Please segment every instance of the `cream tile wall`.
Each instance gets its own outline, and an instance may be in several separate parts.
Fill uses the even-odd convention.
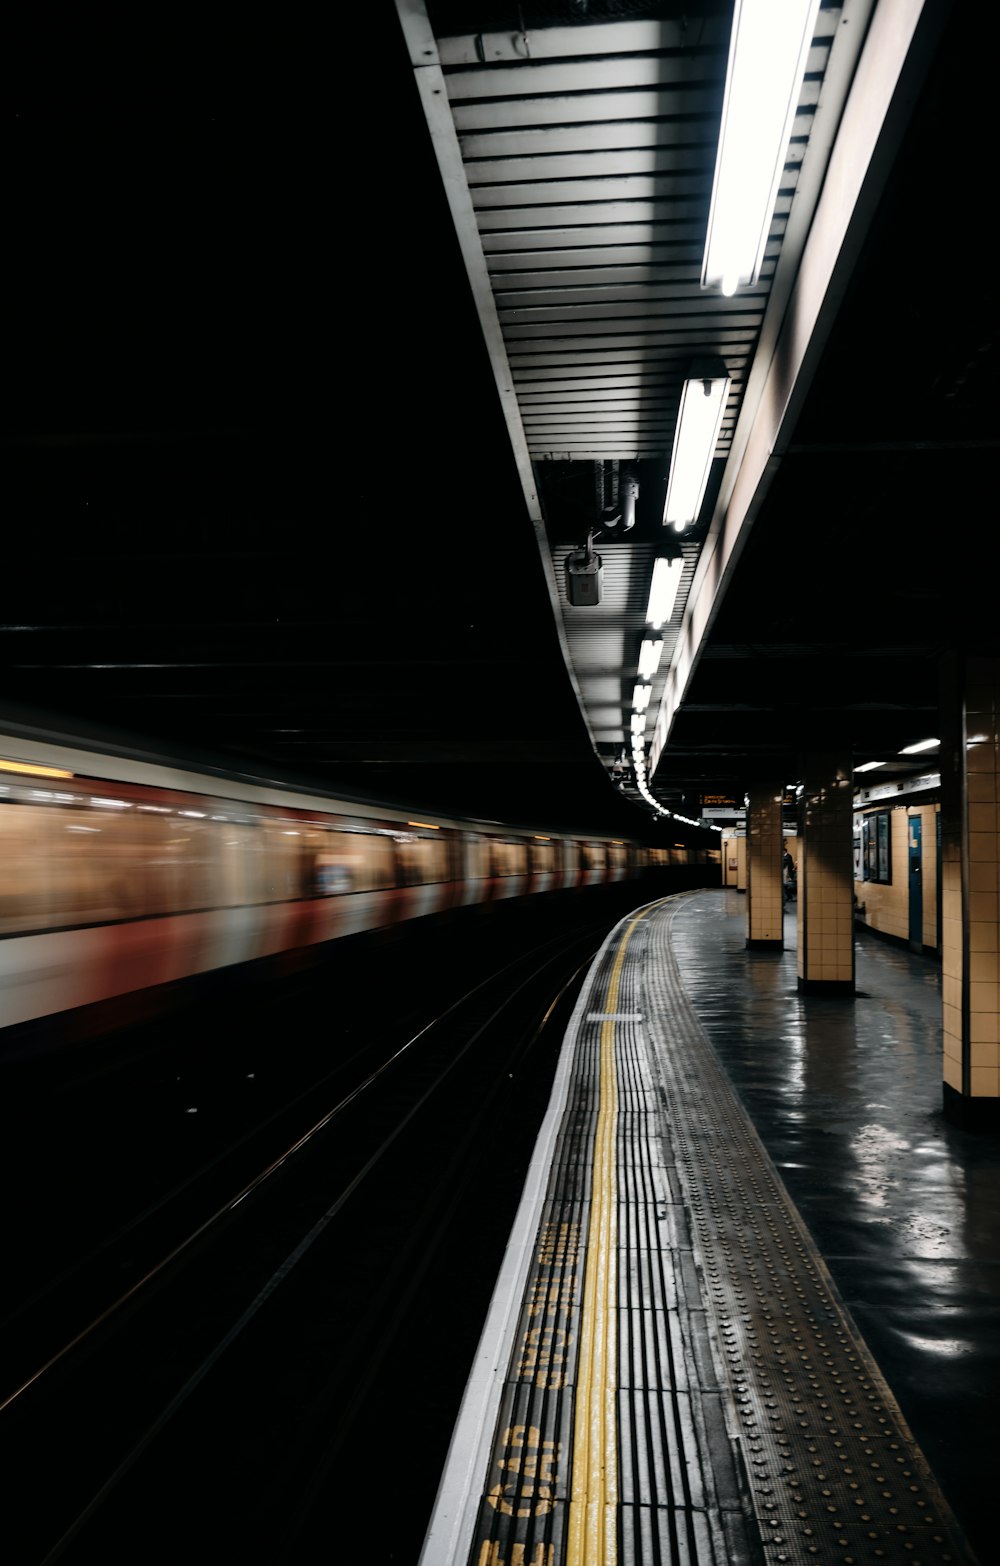
[[[938,833],[939,805],[918,807],[922,821],[923,869],[923,946],[937,951],[939,941],[938,926],[938,902],[939,896],[937,855]]]
[[[800,804],[802,848],[798,892],[798,927],[797,974],[804,983],[829,983],[854,987],[853,882],[853,787],[850,755],[829,754],[806,757],[803,795]]]
[[[738,840],[735,833],[724,833],[721,839],[722,849],[722,885],[728,887],[736,887],[738,879]]]
[[[773,942],[780,947],[782,940],[784,901],[782,879],[783,844],[781,818],[783,785],[751,787],[748,813],[747,912],[747,939],[752,942]]]
[[[921,817],[923,915],[922,920],[922,945],[937,948],[937,805],[914,807],[899,806],[892,809],[890,822],[892,881],[889,885],[856,879],[855,892],[859,907],[865,908],[860,920],[870,928],[909,941],[909,878],[908,817],[915,815]]]
[[[962,1035],[965,1022],[969,1096],[981,1098],[1000,1096],[1000,974],[997,961],[1000,926],[1000,834],[998,828],[1000,757],[1000,668],[994,660],[969,660],[966,671],[965,705],[965,800],[960,841],[954,830],[942,834],[944,1078],[959,1091],[966,1091],[962,1083]]]

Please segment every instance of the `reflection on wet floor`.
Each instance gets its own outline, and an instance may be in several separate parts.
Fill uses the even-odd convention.
[[[1000,1136],[960,1130],[942,1117],[940,971],[937,962],[859,930],[856,940],[856,998],[800,997],[796,989],[795,908],[786,911],[783,954],[745,949],[745,896],[728,889],[687,899],[673,923],[674,949],[692,1004],[739,1093],[967,1535],[985,1563],[1000,1551],[1000,1531],[991,1518],[1000,1433]]]

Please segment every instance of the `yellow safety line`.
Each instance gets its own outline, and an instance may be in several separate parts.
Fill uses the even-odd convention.
[[[599,1106],[594,1145],[591,1201],[575,1407],[572,1480],[565,1566],[615,1566],[617,1555],[617,1331],[616,1308],[617,1276],[617,1209],[616,1148],[618,1100],[614,1021],[602,1022],[600,1048]],[[626,929],[614,961],[607,991],[606,1011],[616,1012],[624,953],[639,916]]]

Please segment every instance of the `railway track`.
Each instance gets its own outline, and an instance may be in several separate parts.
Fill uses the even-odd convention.
[[[219,1559],[311,1559],[315,1538],[344,1526],[340,1502],[345,1484],[365,1512],[377,1516],[378,1472],[393,1451],[395,1507],[383,1512],[369,1558],[402,1559],[418,1545],[468,1368],[556,1058],[567,987],[608,926],[604,918],[572,928],[499,963],[418,1026],[406,997],[393,996],[392,1024],[370,1029],[371,1045],[350,1054],[350,1071],[331,1072],[197,1166],[117,1229],[14,1304],[4,1339],[0,1450],[7,1482],[6,1529],[17,1561],[182,1559],[191,1530]],[[429,1372],[439,1391],[415,1446],[405,1413],[423,1396]],[[39,1473],[46,1475],[44,1505],[37,1502]]]

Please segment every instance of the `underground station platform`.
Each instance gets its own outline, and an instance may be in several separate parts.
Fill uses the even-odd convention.
[[[785,952],[763,957],[745,950],[741,903],[734,890],[687,893],[639,908],[615,927],[592,965],[565,1036],[553,1091],[450,1447],[420,1566],[612,1566],[617,1563],[964,1563],[985,1560],[970,1540],[985,1518],[978,1497],[990,1466],[985,1430],[969,1429],[991,1405],[997,1343],[973,1340],[985,1322],[996,1337],[1000,1297],[1000,1147],[946,1125],[940,1111],[940,1001],[936,965],[867,936],[858,940],[856,999],[803,999],[795,993],[794,909],[786,915]],[[945,1496],[944,1477],[961,1503],[963,1522]]]

